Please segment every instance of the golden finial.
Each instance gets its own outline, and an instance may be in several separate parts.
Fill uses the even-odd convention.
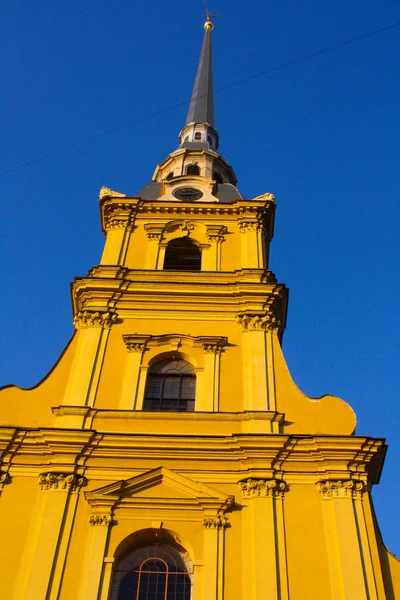
[[[214,29],[214,25],[211,19],[213,18],[211,17],[216,17],[217,15],[211,13],[208,9],[208,7],[205,0],[204,1],[204,2],[206,13],[202,16],[205,16],[207,19],[205,23],[204,24],[204,29],[206,30],[210,30],[210,31]]]

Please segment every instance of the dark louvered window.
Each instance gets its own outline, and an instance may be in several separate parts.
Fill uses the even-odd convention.
[[[171,358],[163,360],[154,364],[149,370],[146,383],[143,411],[193,411],[195,402],[196,380],[194,367],[188,362],[180,358],[176,359]]]
[[[163,268],[165,270],[197,271],[201,270],[201,248],[188,237],[184,237],[182,238],[177,238],[170,241],[166,249]]]

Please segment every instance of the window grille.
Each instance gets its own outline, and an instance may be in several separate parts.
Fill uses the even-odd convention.
[[[192,583],[191,578],[191,564],[186,555],[168,545],[156,544],[136,549],[117,563],[115,568],[111,592],[110,600],[190,600]]]

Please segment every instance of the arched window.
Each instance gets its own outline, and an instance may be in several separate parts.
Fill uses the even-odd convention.
[[[194,164],[191,164],[187,166],[186,170],[186,174],[189,175],[200,175],[200,170],[199,166]]]
[[[154,411],[193,411],[195,402],[196,379],[194,366],[181,358],[179,357],[165,359],[154,364],[149,370],[147,377],[143,407],[143,410]]]
[[[196,132],[194,137],[196,141],[197,140],[201,140],[201,132]]]
[[[117,562],[113,580],[110,599],[115,600],[191,600],[191,579],[188,568],[189,564],[184,553],[179,551],[172,546],[160,543],[157,543],[136,549]]]
[[[183,237],[181,238],[175,238],[168,243],[165,254],[163,269],[168,270],[193,271],[197,271],[201,270],[201,248],[188,237]]]

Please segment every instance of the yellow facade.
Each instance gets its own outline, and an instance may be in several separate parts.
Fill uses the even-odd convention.
[[[287,290],[268,269],[268,251],[274,224],[275,199],[272,194],[222,203],[215,178],[216,167],[226,185],[234,185],[234,173],[215,150],[187,146],[172,153],[156,170],[152,182],[159,185],[158,198],[129,197],[104,188],[100,192],[100,209],[106,240],[101,262],[84,277],[77,277],[71,288],[76,333],[50,374],[35,389],[3,388],[0,394],[1,451],[0,494],[2,597],[11,600],[120,600],[137,596],[117,596],[119,566],[131,552],[158,544],[178,551],[190,579],[190,595],[191,600],[379,600],[400,598],[400,564],[383,546],[373,511],[370,489],[379,479],[386,448],[383,440],[354,435],[356,420],[352,409],[337,397],[308,398],[294,385],[280,347],[287,311]],[[194,410],[146,410],[144,403],[149,378],[155,365],[168,359],[185,361],[194,367],[196,386]],[[164,269],[165,257],[172,240],[191,239],[201,254],[201,270]],[[180,189],[201,190],[201,200],[178,200],[174,194]],[[196,165],[199,174],[187,174],[187,165]]]

